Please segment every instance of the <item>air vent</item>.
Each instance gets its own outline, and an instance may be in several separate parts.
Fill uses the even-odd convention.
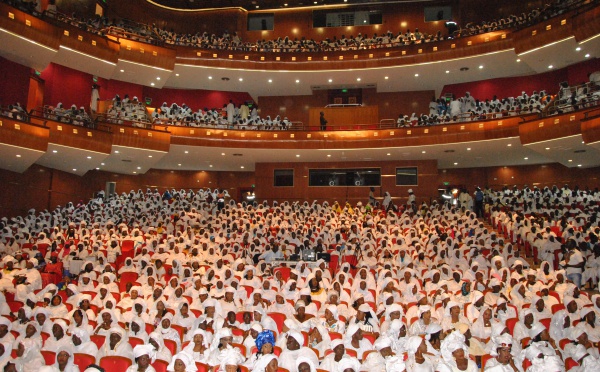
[[[240,157],[244,155],[239,153],[234,153],[233,156]]]
[[[448,153],[453,153],[456,151],[454,150],[446,150],[443,152]]]
[[[460,68],[460,71],[468,71],[469,69],[469,67],[464,67]]]
[[[574,153],[584,153],[587,151],[585,150],[575,150]]]
[[[121,161],[123,162],[130,163],[133,161],[129,159],[122,159]]]
[[[228,81],[231,79],[227,77],[222,77],[221,80],[224,81]]]

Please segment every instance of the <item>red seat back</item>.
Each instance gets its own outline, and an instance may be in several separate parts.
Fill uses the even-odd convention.
[[[168,363],[166,361],[160,360],[156,360],[152,365],[156,371],[157,372],[167,372]]]
[[[89,365],[97,363],[96,362],[96,357],[88,354],[79,353],[75,353],[74,356],[74,364],[78,366],[80,371],[85,371]]]
[[[40,351],[45,360],[45,364],[49,366],[55,364],[56,360],[56,353],[51,351],[46,350],[42,350]]]
[[[132,361],[128,358],[120,356],[107,356],[102,358],[101,359],[99,365],[106,371],[125,371],[132,365]]]
[[[99,349],[104,345],[106,338],[104,335],[97,335],[95,334],[90,336],[90,340],[96,344]]]

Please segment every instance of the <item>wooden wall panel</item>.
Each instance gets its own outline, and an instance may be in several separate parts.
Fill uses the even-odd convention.
[[[58,50],[60,43],[60,30],[48,23],[40,19],[12,7],[4,3],[0,3],[0,27],[13,32],[28,39],[32,40],[49,47]],[[15,19],[8,18],[11,13]]]
[[[2,191],[0,194],[0,217],[10,217],[26,215],[29,209],[34,208],[38,211],[48,208],[48,194],[50,187],[52,170],[40,166],[34,165],[22,173],[18,173],[0,169],[0,178],[2,181]]]
[[[112,124],[102,123],[102,125],[110,128],[113,138],[112,144],[114,145],[138,148],[168,152],[170,147],[170,135],[168,132],[129,127]]]
[[[309,118],[308,125],[315,130],[320,130],[320,112],[323,112],[325,117],[328,122],[327,126],[329,131],[330,129],[339,130],[368,129],[368,128],[377,129],[377,126],[363,126],[370,124],[375,124],[379,122],[378,106],[363,106],[359,107],[340,107],[318,108],[311,108],[309,112]]]
[[[120,47],[119,43],[105,37],[84,31],[76,27],[60,22],[56,22],[56,26],[61,32],[60,44],[64,46],[101,59],[107,61],[114,63],[118,63],[118,58]]]
[[[336,187],[308,187],[308,177],[310,169],[360,168],[380,168],[382,176],[381,180],[382,185],[376,188],[376,197],[381,201],[384,193],[388,191],[395,198],[394,203],[405,203],[408,196],[407,191],[411,187],[415,193],[418,202],[428,201],[436,195],[437,161],[433,160],[421,161],[399,161],[372,162],[314,163],[257,163],[255,169],[257,201],[268,200],[271,204],[274,199],[279,202],[286,201],[297,201],[312,200],[344,203],[349,200],[353,205],[359,201],[364,203],[368,202],[369,187],[342,186]],[[395,167],[418,166],[418,186],[395,186]],[[274,169],[294,169],[294,187],[274,187]]]
[[[88,150],[106,154],[110,154],[111,150],[112,135],[110,133],[86,128],[78,126],[48,120],[44,123],[50,130],[50,135],[49,142],[64,146]],[[34,122],[40,119],[32,119]]]
[[[38,125],[25,123],[7,118],[1,116],[0,121],[0,142],[10,145],[41,151],[46,151],[50,134],[49,129]]]
[[[174,69],[176,53],[174,49],[159,46],[121,38],[119,41],[120,45],[119,58],[125,60],[170,70]]]
[[[375,123],[382,119],[396,119],[399,114],[405,114],[410,116],[411,112],[422,113],[428,113],[428,105],[435,92],[431,91],[403,92],[379,92],[375,89],[363,89],[362,94],[363,104],[366,105],[378,106],[379,116]],[[287,117],[292,121],[299,121],[308,126],[309,120],[309,113],[311,108],[324,108],[327,104],[327,90],[315,90],[312,95],[282,97],[274,96],[268,96],[258,97],[258,103],[261,115],[266,114],[273,114]]]
[[[589,143],[600,142],[600,115],[592,118],[583,120],[581,122],[581,128],[582,138],[585,143]],[[596,115],[600,114],[600,111],[596,111]]]
[[[583,119],[585,114],[582,112],[577,112],[577,113],[561,115],[560,117],[549,117],[542,119],[535,119],[519,126],[519,133],[522,144],[527,144],[565,137],[566,137],[582,133],[580,121]]]

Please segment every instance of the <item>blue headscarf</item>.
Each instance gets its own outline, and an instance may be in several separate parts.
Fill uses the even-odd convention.
[[[275,346],[275,340],[272,331],[268,330],[263,330],[265,331],[260,332],[256,338],[255,342],[258,352],[260,352],[264,344],[269,343],[273,346]]]

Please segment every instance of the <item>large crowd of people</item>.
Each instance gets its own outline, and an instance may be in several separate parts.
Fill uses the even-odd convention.
[[[157,26],[120,19],[111,19],[99,16],[89,19],[80,18],[75,15],[66,15],[58,12],[54,1],[51,1],[51,8],[43,10],[41,6],[41,0],[2,0],[23,10],[38,16],[47,16],[99,35],[114,34],[118,36],[150,43],[190,46],[207,49],[271,52],[296,52],[339,51],[397,47],[414,44],[437,42],[447,39],[474,35],[501,30],[522,28],[548,19],[588,3],[582,0],[555,0],[528,12],[482,22],[469,22],[446,36],[442,35],[442,29],[430,34],[416,29],[396,32],[388,31],[382,34],[341,36],[320,40],[308,39],[304,37],[291,39],[287,37],[270,40],[244,41],[236,31],[230,32],[225,30],[222,34],[205,32],[183,33],[164,29]]]
[[[100,191],[92,200],[0,220],[2,267],[0,283],[0,367],[7,371],[99,371],[91,362],[105,366],[116,355],[124,366],[112,370],[153,372],[159,364],[168,371],[286,371],[295,372],[485,371],[500,372],[600,370],[600,296],[587,292],[598,288],[600,253],[598,220],[600,191],[567,187],[478,189],[472,199],[467,191],[456,200],[444,199],[427,204],[409,196],[407,203],[394,205],[388,192],[382,201],[369,197],[368,203],[237,203],[218,190],[141,190],[109,196]],[[521,250],[543,259],[539,265]],[[537,247],[537,253],[528,252],[527,245]],[[306,262],[315,252],[320,259]]]

